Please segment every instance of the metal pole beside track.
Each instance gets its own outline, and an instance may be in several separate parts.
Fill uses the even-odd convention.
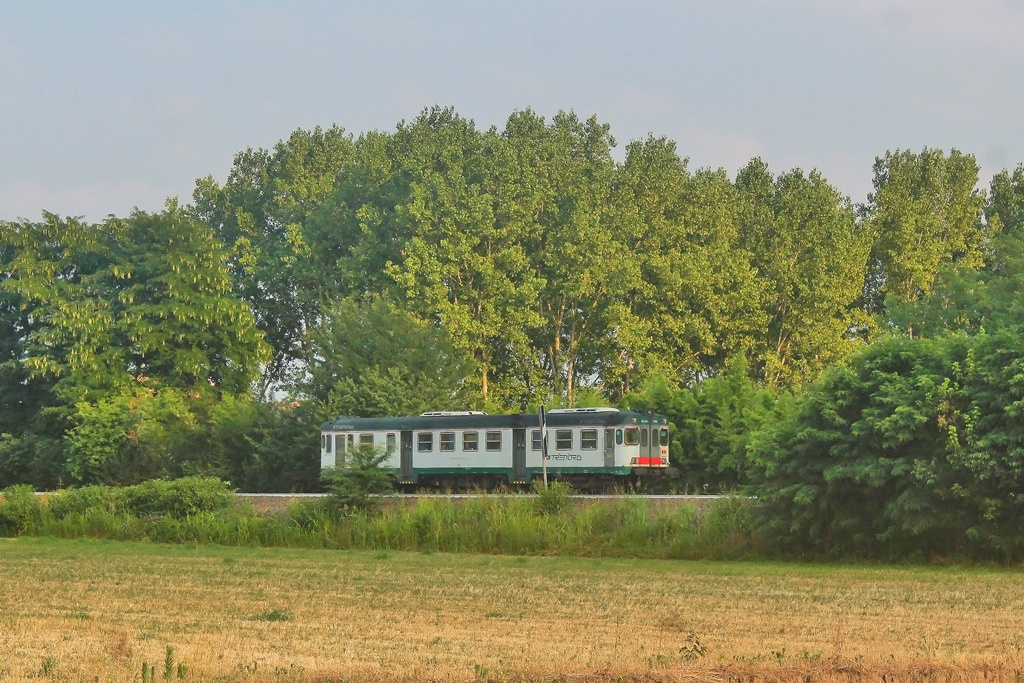
[[[546,464],[548,457],[547,428],[546,425],[546,408],[542,405],[538,409],[541,435],[542,453],[542,461],[543,483],[545,490],[548,488],[548,477]]]

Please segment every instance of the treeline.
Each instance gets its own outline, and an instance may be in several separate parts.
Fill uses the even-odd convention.
[[[339,127],[295,132],[272,149],[240,152],[223,184],[211,177],[198,180],[192,203],[91,224],[56,216],[0,223],[0,485],[28,483],[40,488],[97,483],[130,484],[156,477],[218,475],[247,490],[308,490],[318,485],[315,444],[318,423],[329,416],[414,413],[429,409],[481,408],[492,412],[602,403],[655,407],[673,416],[679,488],[762,486],[786,468],[771,464],[810,445],[771,451],[789,431],[807,438],[808,402],[854,391],[834,382],[880,352],[916,358],[887,373],[916,383],[931,344],[943,381],[958,382],[970,425],[1000,401],[974,405],[965,373],[1000,340],[1017,335],[1024,208],[1024,166],[997,174],[983,190],[975,157],[955,150],[889,151],[875,160],[872,192],[864,205],[855,204],[816,171],[773,171],[756,158],[731,177],[722,169],[692,169],[666,137],[631,141],[618,163],[609,126],[562,112],[548,121],[529,110],[512,113],[504,127],[482,130],[450,109],[433,108],[393,129],[352,136]],[[911,395],[886,395],[892,384],[868,377],[859,397],[892,407],[891,430],[913,408]],[[950,448],[977,433],[959,427],[928,448]],[[846,413],[835,434],[862,436],[859,419]],[[943,431],[937,411],[903,426]],[[998,361],[1014,368],[1011,342]],[[838,458],[841,447],[814,446]],[[907,458],[911,452],[880,438]],[[882,457],[874,445],[863,457]]]

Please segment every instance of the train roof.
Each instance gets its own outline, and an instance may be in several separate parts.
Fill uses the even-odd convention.
[[[367,418],[343,416],[322,424],[322,431],[355,431],[461,429],[488,429],[540,427],[538,413],[504,414],[490,415],[476,411],[435,411],[416,416],[384,417]],[[589,408],[585,409],[557,409],[548,411],[546,420],[549,427],[568,426],[615,426],[641,424],[667,425],[667,420],[663,415],[605,408]]]

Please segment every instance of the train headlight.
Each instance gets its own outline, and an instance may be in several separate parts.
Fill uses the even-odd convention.
[[[634,466],[638,464],[638,458],[635,457],[631,459],[631,465]]]

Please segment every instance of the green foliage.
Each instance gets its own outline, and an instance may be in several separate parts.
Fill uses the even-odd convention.
[[[1008,559],[1024,557],[1024,500],[1018,490],[1024,466],[1024,435],[1017,419],[1024,393],[1024,344],[1016,333],[969,337],[952,336],[929,340],[891,339],[874,344],[850,359],[848,366],[830,370],[798,403],[795,411],[758,433],[750,453],[756,467],[754,494],[765,504],[767,532],[788,544],[788,550],[831,556],[900,557],[937,554]]]
[[[44,223],[2,224],[0,243],[15,255],[6,265],[3,290],[20,298],[34,320],[43,321],[24,338],[21,362],[34,376],[56,378],[58,394],[70,403],[93,400],[150,378],[177,388],[212,386],[235,392],[244,390],[263,355],[263,345],[246,305],[233,298],[221,247],[209,228],[188,218],[173,201],[162,214],[148,214],[137,210],[127,219],[110,218],[96,227],[46,214]]]
[[[304,392],[336,415],[369,416],[416,414],[429,410],[466,408],[473,404],[473,394],[465,384],[471,366],[468,358],[453,346],[444,330],[423,322],[379,298],[361,304],[351,300],[342,301],[330,311],[312,334],[308,359],[308,376],[304,384]]]
[[[941,150],[925,148],[919,153],[897,150],[876,158],[874,166],[874,190],[863,210],[867,227],[874,241],[871,253],[871,269],[866,290],[868,308],[873,312],[881,312],[883,299],[888,303],[912,301],[931,291],[936,276],[944,266],[953,263],[976,268],[983,264],[985,245],[995,225],[987,226],[981,221],[985,200],[984,193],[976,188],[979,168],[974,157],[952,149],[948,156]]]
[[[20,485],[6,488],[0,491],[0,536],[12,537],[25,533],[40,523],[43,517],[43,506],[31,486]]]
[[[560,481],[551,481],[546,487],[540,480],[534,480],[532,488],[536,498],[537,509],[540,514],[549,515],[556,515],[565,513],[574,503],[572,496],[574,492],[570,484]]]
[[[1001,232],[1020,238],[1024,237],[1024,164],[1019,164],[1012,174],[1005,169],[995,175],[990,183],[990,191],[985,210],[985,215],[993,233]]]
[[[649,380],[643,390],[626,396],[621,405],[625,408],[641,411],[652,410],[667,417],[670,422],[670,462],[677,473],[667,478],[669,487],[682,492],[716,493],[735,490],[746,483],[749,466],[747,451],[752,436],[774,417],[787,409],[789,399],[758,386],[749,376],[746,358],[742,354],[730,360],[724,372],[688,389],[676,389],[666,380],[654,377]]]
[[[151,480],[135,486],[115,487],[97,485],[62,490],[47,496],[46,505],[48,512],[58,520],[89,515],[101,515],[184,519],[205,513],[221,512],[230,508],[234,500],[233,492],[227,483],[214,478],[194,477],[185,477],[173,481]]]
[[[168,388],[158,390],[141,387],[130,393],[126,391],[92,403],[80,402],[74,417],[75,425],[67,434],[68,455],[67,466],[69,474],[74,481],[82,483],[111,483],[134,484],[160,476],[180,476],[184,465],[190,457],[199,456],[195,449],[202,431],[187,397],[183,392]]]
[[[202,513],[223,510],[231,506],[234,500],[233,491],[228,483],[215,478],[190,476],[170,481],[158,480],[151,480],[138,485],[122,489],[122,505],[125,512],[138,517],[157,516],[164,516],[176,519],[182,519]]]
[[[347,454],[345,466],[326,470],[320,475],[323,486],[330,494],[330,507],[336,513],[341,512],[364,511],[376,508],[379,504],[378,496],[392,491],[394,484],[394,472],[381,466],[389,456],[383,449],[360,446]]]
[[[720,368],[726,357],[749,349],[768,323],[762,309],[765,294],[750,263],[752,256],[740,242],[738,227],[738,202],[736,189],[723,170],[702,169],[692,174],[670,140],[652,137],[628,144],[625,163],[617,170],[614,188],[615,225],[622,248],[614,258],[621,260],[628,274],[622,293],[623,298],[616,322],[617,357],[604,359],[601,371],[610,395],[616,398],[638,388],[646,377],[658,374],[685,385]]]
[[[767,386],[795,386],[816,378],[826,366],[836,363],[859,346],[869,324],[869,317],[856,305],[862,297],[870,240],[857,226],[852,205],[815,170],[805,176],[799,169],[773,177],[761,159],[755,159],[739,172],[736,181],[740,204],[740,244],[751,253],[751,265],[758,275],[766,327],[747,351]]]
[[[319,434],[322,423],[332,417],[321,404],[313,401],[260,402],[253,407],[253,412],[239,419],[229,434],[220,433],[236,445],[246,444],[235,449],[228,468],[231,481],[237,484],[240,490],[248,492],[312,492],[320,490]]]
[[[257,326],[272,349],[270,360],[264,365],[258,394],[267,399],[271,390],[285,382],[301,354],[302,337],[319,317],[325,302],[339,294],[333,234],[317,233],[308,219],[332,193],[338,171],[353,160],[353,142],[343,129],[335,126],[328,129],[297,130],[285,141],[281,141],[270,151],[250,148],[237,155],[226,182],[222,187],[209,176],[196,182],[194,214],[210,226],[229,252],[229,264],[235,291],[253,308]]]

